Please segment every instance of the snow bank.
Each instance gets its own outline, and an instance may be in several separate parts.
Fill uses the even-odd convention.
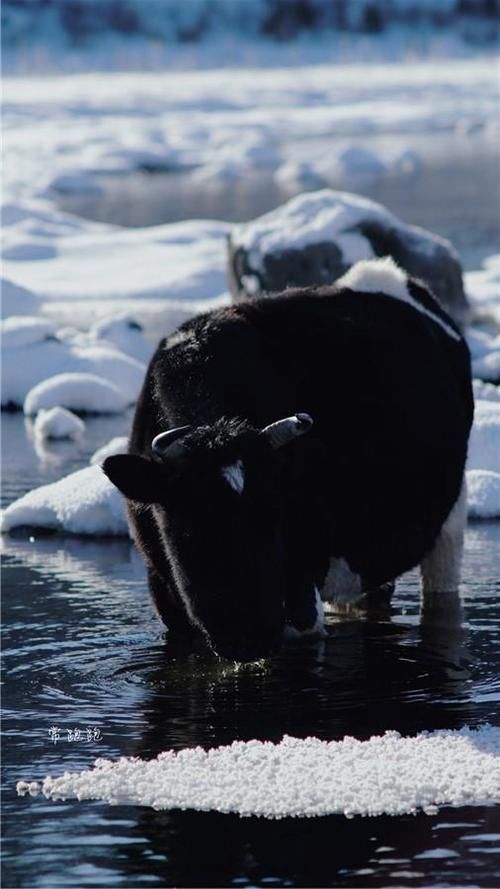
[[[33,430],[36,437],[43,439],[66,439],[77,438],[81,436],[85,429],[85,423],[78,417],[70,411],[62,407],[57,406],[47,410],[41,409],[37,415],[33,426]]]
[[[23,407],[25,415],[32,416],[41,410],[61,406],[84,414],[113,413],[122,413],[133,401],[116,385],[96,375],[87,373],[62,373],[49,378],[33,387],[27,395]]]
[[[495,319],[497,324],[500,324],[500,302],[499,298],[500,290],[500,252],[490,256],[483,261],[482,266],[479,270],[472,271],[465,273],[465,280],[468,293],[472,301],[478,310],[484,309]]]
[[[469,442],[469,452],[467,468],[471,470],[487,470],[500,473],[500,401],[486,400],[477,400],[475,404],[474,421]]]
[[[474,385],[476,397],[474,419],[469,444],[467,467],[468,511],[469,518],[476,519],[500,518],[500,389],[490,384],[485,384],[480,381],[474,381]]]
[[[5,533],[17,527],[36,527],[74,534],[89,535],[127,535],[128,531],[123,498],[108,480],[99,466],[93,465],[73,473],[58,481],[33,490],[9,505],[0,515],[0,532]]]
[[[351,737],[328,742],[312,737],[301,739],[285,736],[279,744],[254,740],[205,750],[200,747],[161,752],[153,761],[122,757],[117,762],[98,758],[92,769],[65,773],[58,778],[46,777],[42,783],[19,781],[16,788],[19,795],[43,793],[49,799],[100,799],[112,804],[139,804],[157,809],[189,809],[273,818],[322,816],[332,814],[375,816],[411,814],[421,810],[433,815],[440,806],[489,805],[500,802],[500,728],[484,726],[478,729],[444,730],[421,733],[415,737],[403,737],[393,730],[363,742]]]
[[[63,374],[81,374],[97,376],[119,391],[115,401],[115,411],[124,409],[116,407],[120,401],[125,406],[137,398],[143,381],[146,368],[145,364],[128,355],[119,352],[115,347],[102,344],[84,345],[51,337],[37,342],[3,348],[2,358],[2,405],[11,405],[22,406],[29,392],[42,381]],[[65,407],[78,409],[78,405],[65,400],[38,404],[37,408],[54,406],[60,404]],[[17,329],[16,338],[27,334]],[[89,404],[85,403],[83,409],[94,409]]]
[[[89,341],[113,346],[121,352],[132,357],[145,364],[150,360],[154,346],[144,335],[143,327],[130,312],[122,312],[99,321],[90,328],[88,336]]]
[[[496,472],[485,470],[469,470],[467,474],[468,512],[469,518],[474,519],[494,519],[500,517],[500,472]]]
[[[475,400],[491,401],[500,402],[500,386],[497,386],[490,383],[486,383],[480,380],[474,379],[473,382],[473,391]]]
[[[48,319],[36,317],[11,316],[0,322],[1,350],[30,346],[54,337],[56,327],[54,323]]]
[[[1,305],[1,318],[7,318],[11,316],[30,315],[34,315],[39,309],[39,300],[35,294],[25,288],[15,284],[11,281],[2,277],[0,281]]]

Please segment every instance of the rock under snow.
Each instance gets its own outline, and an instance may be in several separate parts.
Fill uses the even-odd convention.
[[[326,189],[296,196],[280,207],[251,222],[234,226],[228,242],[228,275],[234,300],[288,287],[331,283],[341,276],[358,260],[389,255],[408,273],[425,281],[454,318],[461,323],[467,315],[468,306],[463,287],[461,266],[455,250],[448,241],[426,230],[403,222],[381,205],[354,194]]]
[[[37,414],[40,410],[60,406],[83,414],[120,413],[126,409],[131,403],[131,399],[116,385],[94,374],[82,373],[62,373],[49,378],[38,384],[31,389],[26,397],[24,404],[24,413],[29,416]]]
[[[324,741],[314,737],[303,739],[285,736],[279,744],[260,740],[236,741],[229,745],[205,750],[199,747],[165,751],[152,760],[122,757],[116,761],[96,759],[93,768],[77,772],[65,772],[57,777],[46,777],[42,784],[24,780],[17,783],[18,795],[42,793],[48,799],[104,800],[109,803],[145,805],[157,810],[188,809],[273,818],[322,816],[332,814],[375,816],[411,814],[421,811],[433,815],[440,806],[490,805],[500,802],[500,728],[486,725],[475,729],[426,731],[414,737],[403,737],[395,730],[363,741],[347,736],[338,741]]]
[[[66,439],[77,438],[81,436],[85,429],[85,423],[72,412],[59,406],[48,409],[41,409],[36,416],[33,427],[34,434],[39,438],[44,439]]]

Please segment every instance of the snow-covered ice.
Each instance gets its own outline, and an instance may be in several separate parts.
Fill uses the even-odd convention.
[[[115,761],[97,758],[93,767],[79,772],[65,772],[57,777],[47,776],[42,783],[20,780],[17,785],[18,795],[42,793],[48,799],[103,800],[112,804],[138,804],[159,810],[184,809],[253,815],[271,818],[322,816],[337,813],[352,816],[402,815],[423,811],[432,815],[442,806],[492,805],[500,802],[500,728],[487,725],[474,729],[427,731],[413,737],[404,737],[393,731],[362,741],[347,736],[338,741],[325,741],[312,737],[304,739],[285,736],[281,742],[241,741],[208,750],[199,747],[163,752],[151,760],[123,757]]]
[[[85,424],[80,418],[70,411],[59,406],[48,409],[41,409],[37,414],[33,426],[33,431],[35,436],[43,440],[48,439],[52,439],[56,440],[78,438],[85,432]]]
[[[84,414],[103,413],[121,413],[132,403],[133,399],[125,394],[117,385],[94,374],[86,373],[61,373],[49,378],[36,385],[28,392],[23,407],[25,415],[33,416],[43,409],[47,409],[59,406]]]

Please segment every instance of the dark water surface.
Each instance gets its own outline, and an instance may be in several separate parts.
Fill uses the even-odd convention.
[[[325,643],[286,647],[268,664],[238,669],[204,654],[182,655],[169,643],[151,610],[141,561],[127,540],[91,540],[40,536],[4,539],[3,618],[4,622],[3,885],[7,887],[315,886],[500,886],[500,808],[443,809],[436,815],[347,819],[342,816],[278,821],[196,812],[159,812],[135,806],[109,806],[100,802],[48,802],[44,798],[16,797],[15,782],[90,766],[96,756],[140,755],[148,758],[167,748],[228,743],[236,739],[280,739],[285,734],[333,739],[350,734],[362,739],[391,728],[405,733],[499,722],[500,680],[500,523],[480,523],[468,527],[464,568],[464,619],[461,626],[450,619],[420,624],[417,574],[411,573],[400,582],[390,612],[332,620]],[[4,500],[82,464],[94,448],[126,429],[128,418],[89,421],[85,448],[59,454],[59,462],[37,456],[26,438],[23,419],[17,415],[3,419]],[[51,740],[49,729],[59,728],[59,741]]]

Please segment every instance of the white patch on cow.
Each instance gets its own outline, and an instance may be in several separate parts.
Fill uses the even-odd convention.
[[[459,342],[461,336],[447,323],[412,297],[408,289],[408,278],[406,272],[397,266],[391,256],[381,258],[362,260],[351,267],[336,283],[337,287],[345,288],[364,293],[382,293],[400,300],[408,304],[435,322],[451,337]]]
[[[238,460],[234,463],[222,468],[222,475],[236,493],[241,494],[244,488],[245,481],[243,464],[241,460]]]
[[[464,476],[459,496],[442,527],[433,549],[422,561],[420,565],[424,597],[436,592],[445,593],[458,591],[459,586],[464,532],[467,510],[467,490],[466,481]]]
[[[358,599],[362,596],[362,585],[360,576],[352,571],[347,561],[343,558],[330,560],[328,573],[321,591],[321,598],[325,601],[335,604],[342,605],[346,605],[350,604]]]
[[[326,634],[323,603],[320,594],[315,586],[315,593],[316,615],[314,623],[310,627],[303,630],[299,630],[291,624],[286,624],[284,631],[284,638],[288,640],[295,640],[314,637],[324,637]]]

